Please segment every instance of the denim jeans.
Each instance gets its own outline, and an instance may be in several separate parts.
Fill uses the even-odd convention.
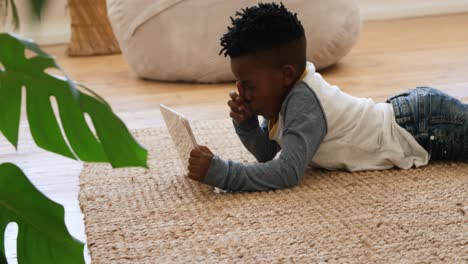
[[[468,161],[468,104],[464,104],[455,98],[431,87],[418,87],[390,98],[386,101],[392,104],[395,114],[396,122],[414,136],[417,142],[428,151],[431,160]]]

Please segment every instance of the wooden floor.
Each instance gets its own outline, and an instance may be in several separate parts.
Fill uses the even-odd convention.
[[[389,96],[412,87],[425,85],[436,87],[468,103],[468,14],[455,15],[373,22],[364,24],[360,40],[354,49],[336,66],[324,71],[323,75],[329,82],[340,86],[342,90],[356,96],[369,97],[382,102]],[[131,74],[121,55],[80,58],[71,58],[64,55],[65,46],[45,47],[47,51],[57,56],[59,63],[72,78],[85,84],[106,99],[130,129],[163,126],[162,120],[158,108],[159,103],[164,103],[175,108],[193,120],[227,118],[228,114],[227,102],[228,92],[235,87],[231,84],[220,84],[206,85],[163,83],[140,80]],[[23,114],[18,152],[0,135],[0,162],[14,162],[22,168],[34,184],[49,197],[66,207],[66,222],[71,234],[80,240],[85,241],[84,226],[77,199],[78,191],[78,177],[82,167],[80,163],[50,154],[34,146]],[[7,249],[9,258],[14,259],[15,255],[11,241],[15,230],[9,228],[7,235]]]

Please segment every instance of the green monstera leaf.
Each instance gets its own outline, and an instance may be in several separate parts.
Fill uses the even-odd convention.
[[[113,167],[142,166],[147,168],[147,151],[135,141],[124,124],[112,111],[109,105],[100,97],[88,89],[78,86],[68,78],[56,63],[54,58],[42,51],[34,42],[5,33],[0,33],[0,130],[12,145],[17,146],[22,93],[22,87],[25,87],[27,115],[32,136],[36,144],[43,149],[68,157],[88,162],[110,162]],[[65,135],[63,135],[54,113],[50,98],[55,98],[63,130]],[[61,77],[49,74],[44,71],[49,68],[59,69],[66,77]],[[97,139],[86,123],[85,112],[90,116],[97,135]],[[25,57],[25,49],[32,51],[36,56],[29,58]]]
[[[7,223],[16,222],[18,226],[17,251],[18,263],[85,263],[83,254],[84,244],[73,238],[69,233],[65,225],[64,218],[64,208],[60,205],[50,200],[34,187],[34,185],[29,181],[20,168],[10,163],[2,163],[0,169],[0,263],[6,263],[6,259],[4,245],[4,236]]]

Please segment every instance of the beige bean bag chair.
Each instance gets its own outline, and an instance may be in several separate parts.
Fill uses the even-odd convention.
[[[221,48],[219,40],[230,24],[230,18],[238,9],[257,4],[262,1],[247,0],[108,0],[108,13],[110,21],[123,54],[132,70],[140,77],[157,80],[170,81],[215,82],[229,81],[234,79],[230,69],[229,59],[218,55]],[[361,27],[358,5],[356,0],[282,0],[283,4],[292,12],[296,12],[304,27],[308,43],[308,60],[313,62],[319,70],[333,64],[349,52],[357,40]]]

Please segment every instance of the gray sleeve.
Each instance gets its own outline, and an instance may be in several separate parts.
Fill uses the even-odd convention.
[[[326,120],[320,105],[316,97],[312,91],[303,84],[291,91],[284,103],[281,111],[284,118],[283,143],[282,150],[278,158],[264,163],[246,164],[233,161],[226,161],[217,156],[214,157],[210,166],[208,173],[203,182],[210,185],[226,190],[237,191],[256,191],[287,188],[296,185],[300,181],[304,174],[305,168],[312,158],[326,134]]]
[[[272,160],[276,155],[280,149],[279,145],[275,140],[270,140],[268,134],[267,122],[265,119],[261,127],[259,124],[257,115],[255,115],[245,122],[239,124],[233,120],[234,127],[236,132],[240,139],[243,144],[250,153],[252,153],[259,162],[264,162]]]

